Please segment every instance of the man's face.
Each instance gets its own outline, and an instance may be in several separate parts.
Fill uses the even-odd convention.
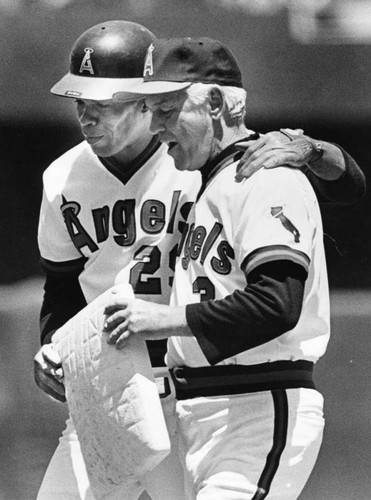
[[[89,144],[96,155],[103,157],[114,156],[138,140],[139,126],[141,116],[138,110],[137,102],[122,102],[111,100],[98,101],[83,99],[76,99],[76,104],[77,116],[85,139]]]
[[[186,91],[181,91],[152,97],[147,100],[147,104],[152,114],[150,130],[152,134],[158,134],[161,141],[169,145],[168,153],[174,158],[175,166],[178,170],[197,170],[201,168],[211,156],[212,151],[213,131],[212,120],[208,111],[207,103],[200,105],[194,104],[188,97]]]

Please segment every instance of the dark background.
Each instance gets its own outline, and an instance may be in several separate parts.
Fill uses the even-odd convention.
[[[341,144],[356,160],[371,183],[371,2],[367,0],[319,0],[122,0],[0,0],[0,159],[0,443],[0,500],[28,500],[35,498],[37,489],[64,422],[66,408],[48,399],[33,383],[32,360],[38,346],[38,315],[42,294],[42,282],[36,236],[42,185],[42,172],[56,157],[82,139],[74,115],[73,101],[51,95],[49,89],[68,69],[69,51],[77,36],[92,25],[111,19],[124,19],[142,23],[160,36],[211,36],[227,43],[240,61],[248,96],[247,126],[263,133],[280,127],[303,128],[308,135]],[[370,499],[370,383],[367,368],[370,356],[371,280],[371,196],[368,192],[361,202],[351,207],[323,207],[323,214],[332,306],[332,337],[327,355],[320,361],[317,371],[318,386],[325,396],[327,421],[324,444],[314,472],[301,498],[328,500]],[[360,10],[356,22],[346,9],[350,3],[352,13]],[[319,3],[326,8],[314,12]]]
[[[301,127],[311,136],[338,143],[354,156],[369,179],[371,174],[370,159],[371,113],[371,47],[367,38],[350,42],[345,35],[340,42],[334,19],[319,23],[317,35],[310,41],[300,39],[293,27],[301,26],[297,11],[286,7],[293,4],[284,0],[267,1],[217,0],[146,0],[118,1],[18,0],[23,9],[0,10],[1,45],[0,100],[0,232],[2,239],[0,250],[0,282],[8,283],[39,273],[36,231],[41,192],[41,174],[51,161],[81,139],[75,118],[73,100],[53,96],[48,90],[68,69],[69,51],[77,36],[92,25],[109,19],[120,18],[142,23],[160,36],[209,36],[221,39],[230,46],[240,62],[248,95],[247,126],[261,132],[284,127]],[[371,283],[370,261],[371,233],[371,198],[369,194],[358,206],[350,208],[327,208],[323,210],[331,285],[335,287],[368,287]],[[305,12],[304,6],[319,3],[299,0],[293,5]],[[345,0],[332,1],[334,15]],[[333,39],[323,39],[322,31]],[[320,21],[324,15],[320,10],[317,16]],[[369,0],[355,2],[368,5]]]

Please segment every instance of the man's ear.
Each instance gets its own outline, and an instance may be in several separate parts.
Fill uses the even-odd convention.
[[[223,111],[224,105],[224,97],[222,93],[219,88],[215,87],[212,87],[209,91],[208,95],[209,97],[210,110],[210,114],[213,119],[220,119],[221,116]]]

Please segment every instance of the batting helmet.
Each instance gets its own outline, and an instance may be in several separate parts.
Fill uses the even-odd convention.
[[[111,99],[113,94],[117,92],[124,93],[128,88],[141,82],[142,80],[144,61],[148,47],[156,39],[153,33],[139,24],[127,21],[115,20],[96,25],[84,32],[76,41],[72,49],[70,57],[70,71],[50,89],[52,93],[66,97],[95,100],[102,100]],[[133,99],[133,94],[128,95],[128,99]]]

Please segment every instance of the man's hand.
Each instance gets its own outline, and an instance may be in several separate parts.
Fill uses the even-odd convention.
[[[122,349],[126,344],[129,337],[134,334],[144,336],[145,339],[157,340],[167,338],[160,332],[163,330],[162,317],[170,306],[164,306],[148,302],[138,299],[129,299],[118,295],[113,295],[113,299],[111,303],[107,305],[104,312],[106,316],[104,330],[109,333],[107,343],[114,345],[118,349]]]
[[[171,307],[166,305],[156,304],[138,299],[129,299],[119,295],[121,294],[112,291],[112,300],[107,305],[104,312],[106,316],[104,331],[108,333],[107,343],[114,345],[118,349],[122,349],[126,345],[128,338],[132,335],[142,335],[145,340],[158,340],[165,339],[172,335],[191,335],[192,333],[187,324],[185,314],[185,307]]]
[[[240,182],[244,178],[248,178],[261,168],[273,168],[284,165],[297,168],[303,166],[312,160],[314,151],[314,144],[312,140],[303,134],[301,129],[294,130],[288,129],[283,129],[285,133],[277,131],[267,133],[256,140],[237,143],[236,146],[245,152],[237,167],[236,181]]]
[[[53,348],[53,344],[45,344],[39,350],[34,359],[34,376],[36,383],[46,394],[59,401],[64,402],[66,401],[64,384],[63,383],[63,372],[61,360],[57,352]]]

